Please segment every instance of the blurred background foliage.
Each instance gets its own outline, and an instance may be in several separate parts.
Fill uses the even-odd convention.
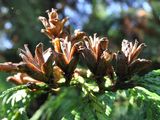
[[[96,32],[100,36],[105,36],[109,39],[111,44],[110,48],[114,51],[120,48],[120,44],[123,39],[128,39],[129,41],[133,41],[136,39],[140,42],[144,42],[147,44],[147,48],[143,52],[142,56],[153,61],[152,65],[148,71],[155,69],[160,68],[160,39],[160,1],[158,0],[0,0],[0,62],[8,61],[17,62],[20,60],[18,53],[18,48],[22,48],[24,44],[29,44],[29,47],[32,51],[38,43],[43,42],[47,48],[50,45],[47,37],[40,33],[42,27],[41,23],[37,19],[39,15],[46,16],[45,11],[52,8],[56,8],[60,14],[60,17],[68,16],[70,18],[69,21],[72,29],[79,29],[84,31],[91,35]],[[0,73],[0,92],[12,86],[12,85],[6,82],[5,79],[7,75],[6,73]],[[134,106],[136,110],[138,106],[131,105],[127,105],[129,108]],[[137,112],[133,111],[130,111],[130,115],[132,113],[136,116]],[[118,120],[120,116],[113,115]],[[142,105],[139,110],[144,109]],[[117,106],[116,102],[113,106]],[[133,94],[138,94],[137,92]],[[126,106],[127,103],[123,105]],[[116,112],[119,110],[117,108]]]

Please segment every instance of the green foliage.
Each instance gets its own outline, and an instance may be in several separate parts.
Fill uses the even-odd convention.
[[[160,95],[160,69],[156,70],[152,70],[154,71],[150,72],[144,76],[137,79],[140,79],[138,80],[140,84],[140,86],[141,86],[147,89],[152,92],[156,93],[156,94]]]
[[[3,91],[8,88],[12,86],[6,81],[5,80],[8,75],[7,73],[1,72],[0,75],[0,84],[1,82],[0,87],[0,92]]]
[[[16,86],[18,87],[14,87],[7,90],[2,93],[0,97],[3,98],[2,105],[1,113],[0,118],[5,118],[14,120],[21,119],[23,120],[24,119],[26,120],[28,118],[26,114],[26,111],[25,111],[27,103],[29,103],[29,100],[31,96],[27,93],[27,91],[26,86]]]
[[[70,89],[65,89],[61,94],[56,97],[54,96],[49,96],[48,100],[44,103],[45,104],[41,106],[39,110],[35,113],[31,119],[32,120],[37,120],[41,119],[42,120],[51,119],[55,118],[53,119],[58,119],[62,118],[62,115],[64,115],[69,111],[76,105],[80,98],[79,97],[77,91],[76,92],[74,88],[68,88]]]
[[[119,91],[119,93],[117,93],[116,100],[112,109],[113,110],[111,116],[112,119],[119,120],[157,120],[160,116],[160,96],[159,96],[156,94],[151,92],[144,88],[140,87],[137,87],[134,89],[123,91]]]
[[[19,86],[13,87],[1,93],[0,97],[2,101],[0,112],[1,112],[0,116],[1,120],[3,118],[7,118],[9,120],[19,120],[19,119],[23,120],[27,120],[28,118],[27,111],[26,113],[27,108],[34,99],[41,94],[45,92],[41,91],[34,92],[30,90],[29,90],[27,85],[21,85]],[[39,89],[41,87],[43,90],[44,86],[41,85],[40,87],[39,85]]]
[[[28,87],[26,85],[22,85],[20,86],[12,87],[12,88],[5,90],[7,91],[2,92],[2,95],[1,93],[0,98],[2,98],[7,95],[11,94],[17,91],[22,89],[26,89]]]
[[[90,120],[103,119],[107,118],[107,115],[105,113],[105,107],[94,95],[90,93],[86,94],[86,95],[82,93],[75,87],[71,87],[69,88],[64,88],[64,90],[57,96],[49,96],[48,100],[42,105],[38,111],[36,111],[36,112],[31,119],[32,120],[49,120],[53,119],[58,120],[60,119],[65,120],[77,120],[88,119]]]
[[[67,88],[65,87],[61,90],[59,95],[54,95],[50,94],[44,104],[40,106],[40,107],[34,114],[30,119],[33,120],[53,120],[51,119],[58,120],[60,119],[65,120],[111,120],[159,120],[160,116],[160,98],[158,90],[160,70],[155,70],[142,77],[138,77],[141,79],[137,79],[138,83],[140,80],[144,87],[135,87],[134,89],[124,90],[120,90],[116,92],[106,92],[103,94],[94,94],[89,84],[84,82],[83,78],[79,77],[75,81],[73,86]],[[2,101],[3,109],[2,113],[0,118],[6,118],[14,120],[20,119],[24,120],[29,119],[27,115],[26,110],[27,106],[29,106],[30,102],[43,92],[36,93],[38,92],[32,92],[24,85],[9,89],[2,93],[1,97],[3,97],[3,103]],[[3,112],[7,110],[7,113]]]

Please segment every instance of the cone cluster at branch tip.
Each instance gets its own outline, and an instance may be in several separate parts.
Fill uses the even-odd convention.
[[[9,62],[0,64],[0,71],[12,72],[16,75],[8,77],[8,80],[16,84],[25,84],[31,82],[38,84],[45,83],[52,87],[52,88],[56,88],[60,87],[58,80],[59,81],[63,76],[65,79],[65,84],[68,85],[74,76],[75,69],[78,69],[78,74],[81,75],[80,71],[84,71],[77,67],[80,56],[82,56],[83,60],[86,64],[88,68],[92,73],[94,77],[93,79],[95,80],[99,87],[99,89],[105,89],[105,81],[104,77],[107,76],[113,81],[113,87],[117,89],[122,88],[116,86],[123,85],[133,84],[133,88],[134,86],[133,82],[128,82],[134,74],[139,72],[143,70],[151,64],[151,60],[139,59],[138,56],[142,50],[146,45],[143,43],[139,44],[136,40],[134,44],[127,40],[123,40],[121,50],[116,53],[111,52],[108,47],[109,45],[109,40],[105,37],[100,38],[94,33],[93,37],[89,36],[84,32],[76,30],[72,34],[69,28],[64,26],[68,19],[69,18],[65,18],[60,20],[58,15],[57,10],[53,9],[51,11],[47,11],[48,15],[48,19],[44,17],[40,16],[39,19],[45,27],[41,31],[48,36],[51,41],[53,48],[49,48],[44,51],[43,48],[43,43],[39,43],[36,47],[35,51],[35,55],[33,56],[29,49],[27,45],[24,45],[24,50],[20,48],[20,57],[22,58],[22,62],[18,63],[13,63]],[[112,62],[116,60],[116,67],[113,67]]]

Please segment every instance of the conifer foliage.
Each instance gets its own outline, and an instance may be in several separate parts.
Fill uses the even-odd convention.
[[[20,53],[19,56],[23,59],[18,63],[14,63],[10,62],[0,63],[0,71],[12,73],[7,79],[8,81],[18,85],[5,91],[1,94],[2,104],[2,114],[0,117],[15,120],[20,119],[43,120],[60,120],[58,119],[67,120],[104,120],[117,119],[132,120],[133,118],[138,120],[160,118],[160,94],[159,90],[160,80],[160,71],[158,70],[153,71],[146,75],[141,77],[136,75],[151,65],[151,61],[149,60],[138,58],[139,54],[146,45],[142,43],[139,44],[136,40],[134,44],[126,40],[122,40],[121,50],[113,53],[109,48],[109,40],[105,37],[97,37],[98,35],[94,33],[93,37],[82,31],[76,30],[72,33],[68,26],[64,26],[68,19],[69,18],[60,19],[56,9],[52,9],[51,11],[47,10],[48,18],[40,16],[39,19],[45,27],[40,31],[46,35],[53,47],[45,49],[43,43],[40,43],[36,46],[34,55],[30,52],[28,45],[24,45],[24,49],[20,49]],[[85,63],[86,67],[82,66],[81,63]]]

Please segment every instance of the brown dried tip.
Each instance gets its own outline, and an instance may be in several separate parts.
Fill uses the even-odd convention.
[[[43,45],[44,44],[40,43],[36,46],[35,52],[35,56],[33,57],[27,45],[24,45],[25,49],[26,50],[22,50],[21,48],[20,55],[26,65],[22,66],[18,66],[22,69],[23,67],[24,72],[27,72],[27,74],[34,78],[38,80],[43,81],[48,78],[46,78],[46,76],[48,77],[53,74],[53,68],[52,64],[53,64],[52,54],[52,50],[50,48],[45,51],[43,51]]]
[[[27,84],[28,82],[41,83],[43,83],[39,81],[32,78],[26,74],[24,73],[18,73],[13,76],[9,76],[7,79],[7,81],[11,82],[17,85],[23,84]]]
[[[146,45],[143,43],[142,42],[139,46],[138,43],[138,41],[135,41],[134,45],[133,43],[128,41],[129,40],[123,40],[122,42],[122,46],[121,51],[117,53],[116,58],[117,65],[116,66],[116,72],[118,79],[122,81],[126,81],[128,79],[134,74],[139,72],[143,70],[149,66],[151,65],[151,61],[149,60],[141,59],[137,59],[138,56],[142,50]]]
[[[104,75],[109,74],[106,72],[110,70],[106,70],[112,67],[108,67],[110,66],[110,62],[112,61],[113,57],[113,53],[108,50],[108,39],[106,38],[105,37],[100,39],[98,36],[97,38],[95,33],[94,36],[95,37],[87,37],[87,36],[83,39],[85,39],[85,44],[83,45],[82,43],[79,47],[85,61],[88,67],[94,75],[103,77]]]
[[[22,62],[18,63],[6,62],[4,63],[0,63],[0,71],[9,72],[16,72],[20,71],[18,67],[19,65],[24,64]]]
[[[78,62],[78,57],[77,53],[76,44],[72,45],[71,42],[72,41],[68,41],[68,37],[64,38],[66,39],[61,40],[57,38],[58,39],[56,39],[52,42],[54,46],[54,50],[53,53],[55,61],[58,67],[60,67],[62,71],[66,74],[73,74],[74,70],[75,69]]]
[[[41,32],[45,33],[50,39],[55,39],[56,37],[60,37],[63,31],[64,25],[67,21],[68,19],[69,18],[65,18],[61,20],[60,20],[58,15],[57,10],[53,9],[50,10],[52,11],[47,10],[48,15],[48,19],[44,17],[40,16],[38,19],[41,21],[45,28],[46,29],[42,29]]]
[[[139,46],[138,43],[137,39],[134,44],[132,42],[128,42],[130,41],[124,39],[122,42],[122,46],[121,50],[125,55],[128,59],[128,63],[130,63],[134,61],[138,56],[144,47],[145,47],[147,46],[143,43],[142,42]]]
[[[73,35],[71,36],[70,40],[72,44],[72,45],[77,43],[81,41],[83,41],[83,37],[86,36],[86,33],[81,31],[77,29],[78,30],[75,30]]]

